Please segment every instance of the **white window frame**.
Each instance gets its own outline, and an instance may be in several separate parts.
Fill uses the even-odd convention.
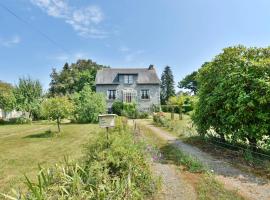
[[[133,84],[134,80],[134,79],[133,75],[124,75],[124,84]]]

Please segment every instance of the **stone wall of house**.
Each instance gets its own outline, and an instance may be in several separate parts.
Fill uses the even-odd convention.
[[[137,96],[135,100],[137,104],[140,111],[149,111],[152,105],[160,105],[160,86],[157,84],[139,84],[133,83],[135,84],[129,84],[101,85],[96,85],[96,92],[100,92],[105,94],[106,98],[107,98],[107,91],[110,90],[116,90],[116,100],[124,101],[123,100],[123,90],[132,89],[136,91],[137,92]],[[148,89],[150,94],[150,99],[147,100],[141,99],[141,90],[144,89]],[[111,100],[107,99],[107,105],[108,109],[111,108],[112,105],[115,100]]]

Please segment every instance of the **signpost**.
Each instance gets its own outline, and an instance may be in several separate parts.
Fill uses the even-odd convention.
[[[107,148],[109,143],[109,137],[108,139],[109,135],[108,137],[109,128],[114,127],[115,127],[115,119],[117,115],[113,114],[105,114],[97,116],[99,117],[99,126],[102,128],[106,128],[107,140]]]

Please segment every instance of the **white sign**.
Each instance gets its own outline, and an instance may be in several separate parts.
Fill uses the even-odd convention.
[[[116,115],[114,114],[106,114],[102,115],[99,115],[99,125],[101,128],[105,128],[114,127],[115,125],[115,119]]]

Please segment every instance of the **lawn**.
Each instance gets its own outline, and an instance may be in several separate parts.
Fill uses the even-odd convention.
[[[32,179],[38,170],[38,163],[45,167],[63,161],[64,157],[67,156],[71,159],[79,159],[82,155],[83,147],[86,142],[95,137],[96,133],[100,130],[96,124],[62,124],[62,134],[54,137],[48,130],[53,132],[57,130],[56,124],[41,122],[38,122],[27,125],[0,125],[0,188],[0,192],[9,192],[10,188],[14,188],[18,189],[24,186],[24,173]]]

